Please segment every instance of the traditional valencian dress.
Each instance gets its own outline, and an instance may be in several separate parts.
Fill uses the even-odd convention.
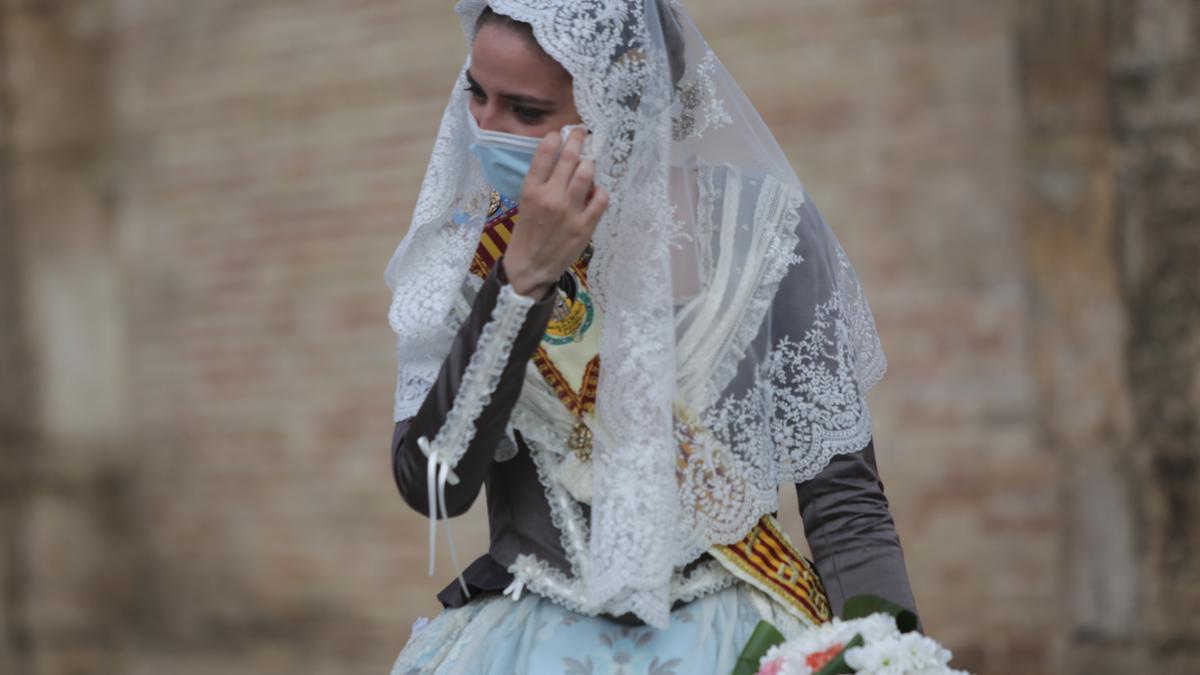
[[[387,268],[399,362],[392,454],[395,479],[405,502],[431,518],[431,548],[439,520],[466,512],[486,484],[491,538],[489,550],[438,595],[446,610],[413,632],[392,673],[725,673],[759,621],[764,618],[792,634],[828,620],[850,594],[871,593],[914,608],[900,548],[875,464],[865,392],[882,375],[883,361],[870,312],[844,253],[792,174],[771,136],[678,6],[665,0],[492,1],[493,10],[532,25],[539,44],[573,74],[577,107],[595,141],[597,178],[614,196],[592,243],[545,298],[520,297],[506,281],[502,255],[520,220],[518,204],[488,188],[467,148],[464,96],[452,95],[410,231]],[[815,564],[798,552],[776,523],[778,485],[794,483]],[[469,41],[483,1],[464,0],[457,9]]]

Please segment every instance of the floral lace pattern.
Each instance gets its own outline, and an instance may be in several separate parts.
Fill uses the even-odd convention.
[[[712,76],[717,64],[715,55],[709,50],[696,67],[692,78],[678,86],[677,107],[673,120],[672,135],[674,141],[683,141],[693,137],[701,137],[708,130],[732,123],[732,118],[725,109],[722,100],[716,93],[716,87]]]
[[[454,311],[454,304],[463,279],[467,276],[466,268],[483,224],[481,217],[463,226],[455,225],[447,219],[440,227],[412,232],[401,244],[388,267],[386,277],[393,292],[388,318],[397,339],[398,374],[393,419],[398,421],[415,415],[436,378],[446,354],[446,345],[451,342],[465,315]]]
[[[681,465],[681,492],[694,498],[696,506],[691,513],[697,529],[717,541],[737,541],[754,523],[760,514],[778,510],[777,487],[781,482],[801,482],[817,475],[835,455],[861,450],[870,440],[870,413],[853,367],[854,356],[848,343],[827,332],[837,324],[818,325],[799,341],[784,336],[772,349],[766,361],[759,364],[752,388],[742,395],[726,397],[703,413],[701,431],[681,423],[676,430],[682,442],[690,442],[697,450]],[[824,317],[833,314],[834,301],[820,311]]]

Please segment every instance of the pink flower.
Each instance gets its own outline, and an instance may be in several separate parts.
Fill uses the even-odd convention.
[[[784,658],[780,656],[761,666],[760,669],[756,675],[779,675],[784,664]]]

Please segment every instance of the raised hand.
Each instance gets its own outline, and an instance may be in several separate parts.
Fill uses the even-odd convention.
[[[520,214],[519,226],[515,228],[502,261],[506,275],[515,292],[528,297],[543,298],[561,275],[583,252],[608,204],[608,192],[594,185],[594,161],[579,157],[586,135],[583,129],[574,129],[564,143],[559,132],[548,133],[538,147],[525,180],[519,202]]]

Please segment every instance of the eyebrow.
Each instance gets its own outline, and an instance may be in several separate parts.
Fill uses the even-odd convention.
[[[496,95],[508,101],[521,104],[551,107],[555,105],[554,101],[539,98],[522,94],[500,92]],[[483,89],[468,70],[465,74],[468,81],[471,86],[476,88]]]

